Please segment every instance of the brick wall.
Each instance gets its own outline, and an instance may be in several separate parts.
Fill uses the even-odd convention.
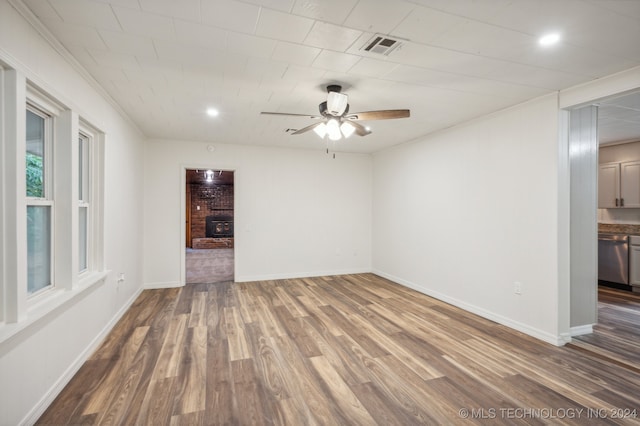
[[[234,213],[234,208],[233,185],[220,185],[190,184],[191,200],[191,234],[192,240],[198,238],[206,238],[206,217],[214,215],[227,215],[233,217]]]

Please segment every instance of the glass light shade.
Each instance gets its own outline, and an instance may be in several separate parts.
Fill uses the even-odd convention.
[[[317,126],[313,128],[314,132],[321,138],[323,138],[325,137],[327,133],[326,124],[323,122]]]
[[[326,127],[327,133],[330,139],[334,141],[341,139],[342,135],[340,131],[340,126],[337,120],[335,119],[331,119],[327,121]]]
[[[345,121],[341,124],[340,129],[345,138],[347,138],[351,136],[354,132],[355,128],[350,122],[346,121]]]
[[[327,109],[329,113],[335,116],[339,116],[343,114],[347,106],[348,100],[348,96],[344,94],[336,92],[329,92],[327,99]]]

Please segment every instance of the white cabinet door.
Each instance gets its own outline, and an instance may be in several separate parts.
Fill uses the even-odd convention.
[[[627,162],[621,163],[620,174],[620,189],[621,207],[634,208],[640,208],[640,161],[634,161],[632,162]]]
[[[620,191],[620,163],[607,163],[599,165],[598,184],[598,208],[612,208],[619,207]]]
[[[629,279],[631,285],[640,285],[640,245],[631,245],[629,250],[629,264],[630,270]]]

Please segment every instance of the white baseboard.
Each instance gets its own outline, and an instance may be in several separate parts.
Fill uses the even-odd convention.
[[[573,327],[570,328],[570,335],[573,337],[589,334],[593,334],[593,324],[587,324],[589,325],[585,325]]]
[[[560,336],[561,341],[563,342],[562,345],[558,345],[560,346],[564,346],[563,345],[571,342],[572,340],[572,335],[569,331],[569,333],[561,333]]]
[[[185,283],[175,282],[160,282],[156,283],[148,283],[144,284],[143,288],[146,289],[155,289],[172,288],[183,287]]]
[[[339,275],[370,273],[371,268],[358,268],[356,269],[332,270],[326,271],[304,272],[256,275],[250,275],[238,276],[235,278],[235,282],[241,282],[264,281],[282,279],[289,279],[304,278]]]
[[[80,369],[84,363],[99,346],[116,324],[136,300],[142,291],[140,287],[113,317],[100,332],[76,358],[72,363],[40,400],[29,412],[20,423],[20,425],[33,425],[45,411],[63,389]]]
[[[372,270],[373,273],[380,276],[429,296],[450,304],[459,308],[526,334],[530,336],[556,346],[562,346],[567,343],[566,338],[559,335],[554,335],[547,332],[494,313],[482,308],[464,301],[459,300],[417,284],[392,275],[379,270]]]

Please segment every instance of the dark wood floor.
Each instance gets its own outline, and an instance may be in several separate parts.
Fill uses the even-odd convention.
[[[301,425],[327,424],[338,425],[373,424],[396,425],[478,423],[513,424],[640,424],[640,374],[617,363],[581,350],[554,347],[371,274],[247,283],[198,284],[179,289],[145,290],[100,347],[39,420],[38,424],[95,424],[158,425],[178,424]]]
[[[594,333],[574,338],[570,347],[587,352],[594,356],[605,358],[626,368],[640,373],[640,294],[601,286],[598,295],[598,323],[594,328]]]

